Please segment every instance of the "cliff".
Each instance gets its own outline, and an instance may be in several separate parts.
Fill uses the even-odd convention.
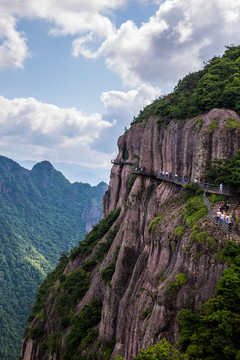
[[[153,176],[141,175],[133,175],[131,171],[131,163],[145,167],[148,172],[153,173],[158,170],[204,181],[204,171],[210,160],[217,158],[228,158],[240,148],[240,134],[239,127],[227,127],[229,119],[233,118],[240,122],[238,115],[232,111],[214,109],[209,112],[187,121],[159,122],[158,118],[152,118],[148,122],[135,125],[119,138],[118,144],[119,150],[117,160],[127,159],[127,164],[113,164],[109,187],[103,199],[103,212],[105,220],[83,243],[78,249],[74,249],[62,265],[62,271],[46,283],[43,297],[39,296],[23,341],[21,354],[23,360],[38,359],[114,359],[117,353],[129,359],[147,346],[156,343],[164,336],[172,343],[178,339],[179,329],[177,318],[178,311],[183,308],[196,309],[213,295],[215,286],[227,265],[216,257],[216,253],[222,250],[227,239],[222,231],[207,220],[205,211],[195,223],[186,221],[186,207],[181,186],[160,180]],[[85,290],[75,298],[68,310],[64,306],[60,307],[60,298],[67,294],[72,298],[67,291],[68,278],[81,273]],[[201,241],[194,241],[193,230],[205,236]],[[88,325],[84,321],[84,313],[88,314]],[[99,304],[92,305],[98,298]],[[120,215],[115,213],[120,208]],[[193,205],[192,212],[197,211]],[[95,237],[97,231],[100,237]]]

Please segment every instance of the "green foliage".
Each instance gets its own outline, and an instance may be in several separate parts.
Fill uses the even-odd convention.
[[[84,241],[80,242],[78,247],[73,249],[70,254],[70,259],[73,260],[77,258],[80,254],[87,255],[91,253],[93,248],[100,240],[109,230],[120,214],[121,208],[119,208],[114,211],[110,212],[108,216],[100,221],[97,225],[95,225],[90,233],[88,233]]]
[[[102,305],[100,299],[92,299],[90,303],[84,306],[82,310],[76,315],[72,318],[71,323],[72,325],[70,333],[66,336],[65,343],[65,348],[63,356],[63,360],[78,360],[80,355],[78,351],[78,347],[82,340],[86,338],[88,331],[98,324],[101,318],[101,313]]]
[[[63,253],[56,268],[49,274],[41,284],[37,294],[34,306],[32,308],[31,314],[28,320],[29,322],[33,320],[33,318],[45,308],[45,305],[47,297],[48,297],[51,286],[55,284],[56,280],[61,276],[69,260],[67,254]]]
[[[169,344],[165,338],[158,343],[158,344],[151,346],[147,347],[147,349],[143,351],[144,350],[140,350],[140,352],[138,356],[132,358],[132,360],[186,360],[189,358],[185,355],[180,353],[180,351],[173,345]],[[124,360],[123,358],[118,355],[115,360]]]
[[[206,170],[205,175],[207,179],[208,182],[211,182],[217,184],[223,183],[224,185],[229,187],[234,188],[239,192],[240,178],[240,150],[238,150],[233,156],[227,159],[217,159],[213,160],[211,164]]]
[[[118,225],[116,225],[113,230],[110,230],[108,235],[107,236],[107,241],[105,242],[99,242],[96,250],[93,257],[90,259],[86,259],[86,260],[82,262],[82,268],[86,271],[88,272],[92,270],[95,266],[101,262],[104,257],[108,252],[118,231],[120,226]]]
[[[148,314],[149,316],[152,312],[153,308],[153,304],[151,304],[151,305],[147,307],[147,308],[143,310],[139,316],[139,319],[142,320],[143,320],[148,317]]]
[[[62,282],[60,282],[60,286],[59,288],[60,294],[57,298],[56,303],[56,313],[58,316],[61,327],[66,327],[68,324],[67,318],[71,315],[74,309],[76,304],[85,294],[88,289],[90,284],[87,275],[84,270],[77,269],[66,276]]]
[[[184,193],[184,200],[186,201],[191,198],[195,196],[195,195],[199,195],[203,194],[203,189],[201,189],[197,183],[192,183],[188,184],[183,187]]]
[[[208,198],[209,202],[214,203],[218,201],[223,201],[227,200],[227,197],[223,195],[211,194],[212,195]]]
[[[173,238],[180,239],[184,233],[185,231],[185,230],[184,226],[177,226],[174,230],[171,237]]]
[[[197,195],[199,196],[194,196],[193,198],[189,198],[187,201],[186,208],[184,212],[184,219],[186,223],[189,227],[193,227],[197,222],[200,218],[204,217],[208,213],[208,209],[207,208],[203,202],[202,197],[202,195]]]
[[[172,296],[176,295],[180,288],[186,283],[188,279],[186,274],[182,273],[180,273],[175,276],[175,281],[171,282],[168,286],[166,291],[166,295],[168,296]]]
[[[226,108],[240,112],[240,46],[227,46],[226,51],[222,57],[214,57],[206,63],[203,69],[194,73],[190,73],[180,80],[172,93],[162,96],[154,101],[143,109],[136,118],[134,118],[131,124],[132,125],[146,121],[153,116],[158,116],[160,121],[175,119],[189,119],[213,108]],[[196,120],[196,123],[200,131],[201,123]],[[215,130],[211,128],[209,130]]]
[[[190,240],[199,244],[206,244],[208,247],[210,251],[215,251],[217,248],[217,242],[215,238],[210,236],[209,237],[209,233],[205,231],[203,232],[199,232],[196,228],[194,231],[193,229],[191,236],[190,235]]]
[[[227,116],[226,121],[225,127],[229,130],[235,129],[240,130],[240,124],[238,120],[230,117],[228,117]]]
[[[0,181],[1,185],[0,200],[0,279],[1,283],[0,298],[0,322],[1,326],[0,347],[0,359],[5,360],[15,360],[18,356],[24,331],[34,298],[40,284],[49,272],[55,267],[62,252],[69,250],[84,238],[86,221],[82,219],[83,212],[87,213],[88,209],[94,205],[101,215],[102,197],[107,186],[104,182],[93,188],[89,184],[76,183],[72,184],[59,172],[55,170],[49,162],[45,161],[35,165],[31,171],[25,169],[12,160],[0,156]],[[41,287],[34,312],[42,319],[46,316],[42,311],[45,300],[45,295],[49,292],[45,282]],[[64,267],[68,259],[66,259],[59,265]],[[48,280],[50,285],[52,274]]]
[[[214,131],[218,126],[218,119],[213,119],[211,123],[208,127],[207,129],[210,134],[214,132]]]
[[[197,117],[199,118],[195,119],[194,124],[197,125],[198,132],[200,132],[201,128],[202,130],[203,121],[202,117]]]
[[[34,340],[41,339],[43,337],[44,333],[43,329],[41,327],[37,326],[33,327],[28,327],[28,328],[26,332],[26,336],[29,340],[30,338]]]
[[[150,234],[156,231],[159,223],[163,217],[162,215],[155,218],[155,219],[151,221],[148,227],[148,233]]]
[[[115,271],[115,268],[118,256],[120,249],[120,245],[116,247],[113,257],[113,262],[108,265],[107,267],[102,270],[100,275],[102,279],[103,280],[107,283],[110,282]]]
[[[132,188],[135,181],[137,177],[137,174],[132,174],[130,181],[128,183],[126,191],[127,197],[130,193]]]
[[[110,263],[107,267],[102,270],[100,275],[102,280],[103,280],[107,283],[109,280],[110,282],[115,271],[115,265],[114,263]]]
[[[215,296],[203,305],[200,311],[195,313],[188,309],[182,309],[178,316],[178,320],[181,327],[180,338],[179,342],[181,350],[187,354],[190,359],[223,360],[239,359],[240,351],[239,339],[240,333],[240,257],[240,246],[232,241],[228,241],[225,246],[221,254],[222,258],[227,260],[232,266],[225,270],[215,289]]]

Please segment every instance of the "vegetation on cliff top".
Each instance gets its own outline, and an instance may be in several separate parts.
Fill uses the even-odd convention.
[[[240,148],[233,156],[227,159],[215,159],[211,164],[206,170],[205,175],[207,179],[208,182],[218,184],[223,183],[224,185],[237,190],[239,193],[240,177]],[[237,124],[239,125],[238,121]]]
[[[215,56],[205,64],[204,68],[194,73],[190,73],[181,80],[180,80],[172,93],[160,97],[140,111],[139,115],[132,121],[132,125],[146,121],[153,116],[158,116],[160,120],[171,119],[188,119],[215,108],[221,108],[230,109],[240,113],[240,45],[236,46],[227,46],[224,55],[220,57]]]

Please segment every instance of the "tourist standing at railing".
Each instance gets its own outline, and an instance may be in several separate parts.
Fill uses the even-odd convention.
[[[222,194],[223,190],[223,185],[224,184],[220,183],[219,188],[219,193]]]
[[[221,211],[218,211],[217,214],[216,219],[218,224],[219,222],[220,224],[221,213],[222,215]]]
[[[222,226],[224,222],[225,218],[223,213],[221,213],[220,218],[220,225]]]

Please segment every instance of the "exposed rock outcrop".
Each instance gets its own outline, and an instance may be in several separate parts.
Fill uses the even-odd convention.
[[[131,189],[129,185],[132,178],[131,165],[116,165],[112,167],[109,188],[103,199],[103,211],[105,217],[113,210],[121,207],[121,213],[116,222],[120,227],[107,255],[101,263],[92,270],[90,277],[91,285],[85,296],[77,305],[75,311],[79,312],[93,297],[99,297],[103,303],[98,337],[102,342],[113,345],[112,360],[117,353],[128,359],[137,354],[139,350],[158,341],[164,336],[172,343],[178,339],[177,313],[181,308],[188,307],[197,309],[200,303],[207,301],[214,294],[214,288],[226,265],[215,257],[216,252],[222,249],[226,240],[224,234],[206,221],[198,223],[199,231],[205,231],[218,240],[214,250],[205,243],[200,245],[191,240],[192,229],[185,227],[183,220],[184,203],[180,186],[159,180],[154,177],[137,175]],[[128,161],[136,162],[139,158],[139,165],[152,172],[161,170],[181,176],[187,175],[190,180],[196,178],[204,180],[204,171],[209,161],[215,158],[227,158],[237,151],[240,146],[240,132],[236,129],[230,129],[226,127],[228,116],[240,120],[236,112],[214,109],[205,115],[184,122],[172,121],[168,124],[160,123],[156,119],[134,126],[118,139],[119,150],[118,160],[122,159],[126,150],[129,155]],[[100,275],[102,270],[112,262],[117,247],[120,247],[115,270],[110,284],[105,284]],[[35,355],[39,340],[34,341],[33,347],[25,337],[22,348],[23,360],[46,359],[44,356],[29,355],[29,348]],[[44,326],[44,331],[50,335],[54,330],[54,305],[49,297],[50,312]],[[68,264],[65,274],[81,267],[83,258],[81,256]],[[184,277],[184,281],[180,287],[174,286],[178,274]],[[175,235],[174,230],[180,225],[185,230],[179,235]],[[33,319],[32,327],[38,324],[38,319]],[[64,348],[64,332],[63,334],[62,349]],[[155,218],[155,223],[148,227]],[[101,241],[106,242],[106,235]],[[93,257],[94,251],[89,258]]]

